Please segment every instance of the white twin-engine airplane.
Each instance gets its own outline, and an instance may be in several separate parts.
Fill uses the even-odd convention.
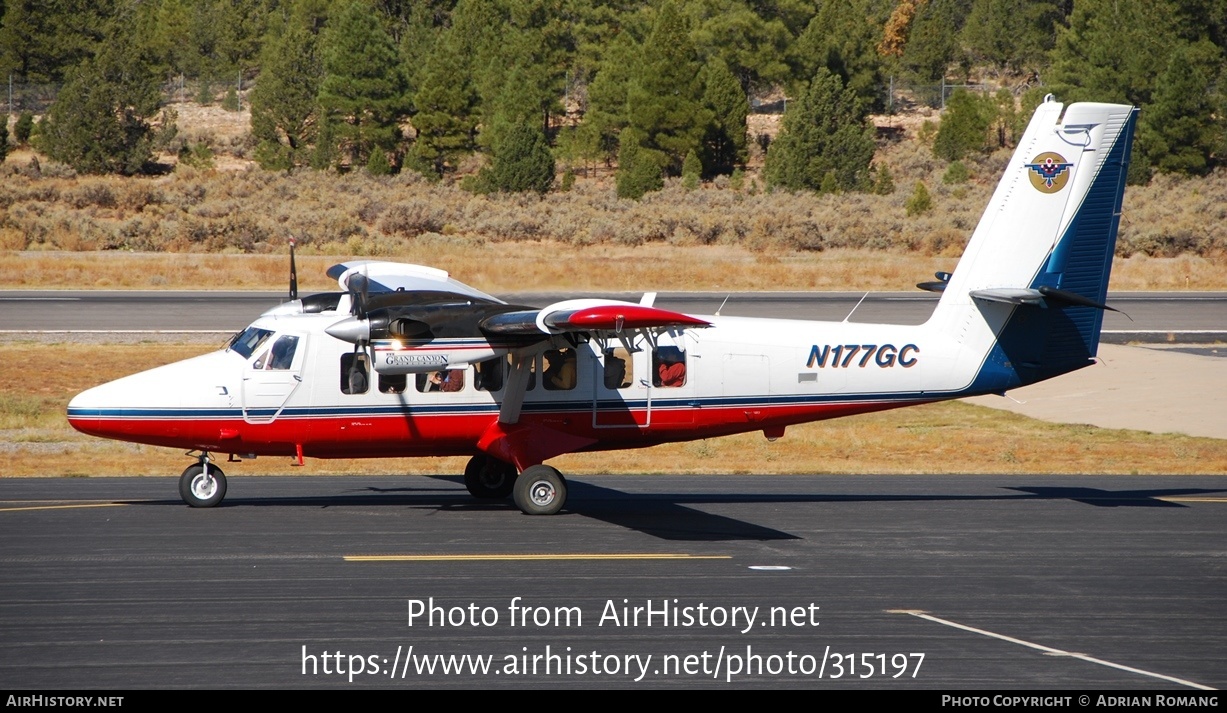
[[[329,269],[344,291],[298,298],[292,277],[290,301],[266,312],[220,351],[127,377],[80,393],[67,407],[70,424],[85,434],[187,450],[198,459],[180,477],[180,495],[191,507],[214,507],[226,496],[226,478],[211,454],[229,453],[231,460],[267,455],[326,458],[469,455],[465,485],[478,498],[512,497],[524,514],[556,514],[567,500],[564,476],[543,462],[564,453],[641,447],[755,431],[777,439],[792,424],[1013,389],[1090,365],[1096,357],[1136,114],[1131,106],[1085,103],[1064,107],[1049,98],[1035,113],[955,271],[920,286],[943,293],[930,320],[916,326],[687,315],[655,307],[651,292],[639,303],[591,299],[565,300],[540,309],[506,303],[427,267],[381,262],[350,262]]]

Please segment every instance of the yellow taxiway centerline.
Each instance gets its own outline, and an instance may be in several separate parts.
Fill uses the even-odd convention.
[[[112,502],[110,503],[76,504],[68,505],[49,505],[18,507],[0,508],[0,512],[8,512],[38,510],[67,509],[86,508],[119,507],[128,505],[130,503],[116,503]]]
[[[352,555],[344,556],[344,561],[359,562],[386,562],[390,561],[415,562],[471,561],[578,560],[667,560],[690,559],[731,559],[731,555],[695,555],[680,553],[655,554],[651,553],[599,554],[480,554],[458,555]]]

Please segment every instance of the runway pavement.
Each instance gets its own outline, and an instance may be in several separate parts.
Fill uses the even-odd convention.
[[[1225,477],[933,476],[596,476],[573,480],[567,510],[555,517],[524,517],[510,503],[474,501],[454,477],[234,477],[224,506],[196,511],[177,500],[175,478],[0,479],[0,688],[48,692],[62,689],[441,688],[778,688],[998,692],[1014,690],[1202,695],[1227,683]]]

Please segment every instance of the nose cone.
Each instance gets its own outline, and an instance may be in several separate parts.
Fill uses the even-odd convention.
[[[67,420],[78,431],[94,436],[162,445],[178,445],[165,440],[179,434],[183,421],[198,417],[201,409],[227,408],[231,403],[231,392],[236,391],[242,363],[238,355],[220,351],[133,375],[86,390],[72,399],[67,406]]]

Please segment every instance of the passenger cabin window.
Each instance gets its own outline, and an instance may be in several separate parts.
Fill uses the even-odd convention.
[[[576,387],[576,376],[577,358],[575,349],[565,348],[557,350],[551,350],[544,352],[545,369],[543,373],[543,382],[546,390],[570,390]]]
[[[661,346],[653,353],[653,385],[657,387],[671,388],[684,386],[686,378],[686,369],[685,352],[674,346]]]
[[[405,391],[407,384],[407,378],[405,374],[395,375],[389,375],[379,374],[378,379],[378,390],[383,393],[399,394]]]
[[[416,387],[419,392],[430,392],[434,391],[449,392],[457,392],[463,390],[465,369],[453,369],[433,372],[417,375]]]
[[[532,391],[535,387],[539,360],[537,356],[532,356],[529,362],[529,372],[525,390]],[[509,354],[505,357],[506,373],[510,374],[513,367],[511,354]]]
[[[630,387],[633,382],[633,363],[630,353],[623,346],[604,351],[605,355],[603,380],[606,388],[612,390],[624,389]]]
[[[368,356],[364,353],[350,353],[342,354],[340,361],[340,389],[343,394],[358,394],[367,393],[369,386],[369,371]]]
[[[506,360],[496,358],[474,364],[474,384],[476,389],[486,391],[497,391],[503,388],[506,366]]]

